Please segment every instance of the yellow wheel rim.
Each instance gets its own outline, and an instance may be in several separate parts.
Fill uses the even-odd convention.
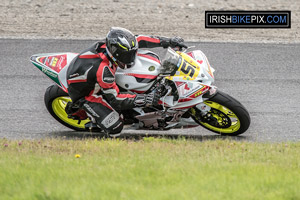
[[[199,121],[200,124],[209,129],[219,133],[221,134],[223,133],[227,134],[234,133],[240,129],[240,121],[236,114],[226,107],[218,103],[211,101],[205,101],[204,103],[207,105],[223,114],[230,119],[231,123],[225,128],[215,126],[208,123]],[[210,114],[215,118],[216,118],[218,123],[223,123],[221,122],[225,119],[223,117],[216,113],[214,113],[210,111],[209,114]]]
[[[55,114],[63,121],[68,124],[77,128],[81,128],[84,129],[85,127],[84,125],[91,120],[88,119],[86,120],[82,120],[78,125],[78,120],[74,120],[69,118],[68,117],[67,113],[65,112],[65,108],[67,104],[67,103],[73,101],[69,98],[71,97],[59,97],[55,99],[54,99],[52,103],[52,108]]]

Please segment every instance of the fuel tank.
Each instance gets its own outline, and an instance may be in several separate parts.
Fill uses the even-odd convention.
[[[139,93],[143,93],[147,91],[152,86],[159,74],[161,69],[161,62],[159,58],[159,56],[152,52],[147,50],[143,50],[139,49],[135,60],[135,64],[129,68],[125,69],[118,68],[115,74],[116,79],[115,79],[118,86],[126,90],[129,90],[133,92]]]

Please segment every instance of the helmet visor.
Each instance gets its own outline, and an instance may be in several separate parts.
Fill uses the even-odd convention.
[[[133,50],[126,51],[122,51],[122,53],[120,53],[120,54],[117,58],[117,60],[123,63],[128,65],[132,65],[134,63],[137,51],[137,49],[131,49]]]

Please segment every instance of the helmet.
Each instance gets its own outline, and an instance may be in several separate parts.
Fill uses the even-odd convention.
[[[128,30],[123,28],[116,27],[112,27],[108,33],[106,37],[106,49],[108,53],[108,54],[120,67],[124,69],[125,67],[129,65],[129,66],[133,65],[138,47],[138,43],[135,36]]]

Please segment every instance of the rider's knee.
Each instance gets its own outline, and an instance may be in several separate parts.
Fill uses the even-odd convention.
[[[123,128],[123,121],[120,116],[116,111],[113,111],[103,119],[100,123],[100,125],[106,133],[111,134],[117,134],[121,132]]]

